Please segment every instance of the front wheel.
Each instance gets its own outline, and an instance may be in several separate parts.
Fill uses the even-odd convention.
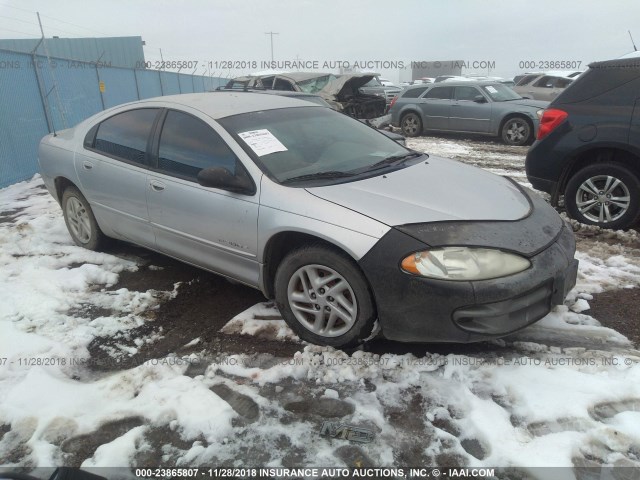
[[[319,245],[314,245],[301,248],[290,253],[281,263],[277,270],[275,278],[275,295],[277,304],[286,322],[301,339],[316,344],[344,348],[359,344],[371,335],[376,317],[374,302],[368,284],[359,269],[350,258],[332,249]]]
[[[416,137],[422,134],[422,122],[419,116],[415,113],[406,113],[402,118],[400,123],[401,129],[404,135],[408,137]]]
[[[528,121],[522,117],[513,117],[506,120],[502,128],[501,136],[505,144],[516,146],[521,146],[530,143],[532,136],[532,129]]]
[[[579,222],[611,229],[626,229],[637,223],[640,217],[640,181],[637,175],[621,164],[607,162],[589,165],[576,173],[568,182],[565,192],[565,204],[568,214]]]

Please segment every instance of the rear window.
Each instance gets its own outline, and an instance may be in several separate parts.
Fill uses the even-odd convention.
[[[564,103],[574,103],[584,101],[588,99],[596,97],[621,86],[636,79],[640,78],[640,65],[633,67],[629,66],[625,67],[603,66],[589,69],[572,82],[557,99],[553,104]]]

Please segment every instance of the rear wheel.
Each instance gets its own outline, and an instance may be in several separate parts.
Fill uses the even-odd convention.
[[[513,117],[506,120],[502,128],[501,135],[503,142],[509,145],[520,146],[530,143],[532,136],[532,129],[528,121],[522,117]]]
[[[400,124],[403,134],[408,137],[416,137],[422,134],[422,122],[419,116],[415,113],[406,113],[402,118]]]
[[[565,192],[565,204],[568,214],[573,218],[583,223],[611,229],[626,229],[638,222],[640,215],[640,181],[637,175],[626,167],[617,163],[596,163],[588,166],[577,172],[568,182]]]
[[[278,306],[286,322],[300,338],[314,344],[325,345],[341,348],[357,345],[371,335],[376,317],[374,302],[368,284],[359,269],[350,258],[332,249],[319,245],[315,245],[297,249],[283,259],[276,273],[275,280],[275,295]]]
[[[87,201],[80,191],[75,187],[67,187],[64,192],[62,198],[62,206],[65,222],[68,230],[72,238],[77,245],[92,250],[98,250],[105,241],[105,237],[98,225],[94,215]]]

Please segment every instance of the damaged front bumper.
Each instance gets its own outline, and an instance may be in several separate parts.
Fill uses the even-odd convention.
[[[392,228],[359,262],[372,287],[383,335],[388,339],[406,342],[473,342],[506,335],[530,325],[548,314],[554,305],[561,304],[576,282],[578,261],[574,259],[575,241],[572,231],[546,202],[534,194],[531,214],[521,220],[510,222],[441,222]],[[439,280],[408,274],[400,269],[399,260],[412,252],[447,245],[472,245],[517,252],[530,260],[531,267],[523,272],[499,278],[479,281],[459,281]]]

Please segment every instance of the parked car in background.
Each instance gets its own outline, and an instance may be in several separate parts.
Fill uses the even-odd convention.
[[[532,76],[528,79],[528,83],[524,83],[524,79],[521,80],[519,84],[514,87],[514,90],[524,98],[529,98],[539,100],[551,101],[561,93],[573,80],[572,78],[545,74],[537,76]]]
[[[383,86],[388,87],[394,87],[398,88],[398,85],[387,79],[380,77],[379,76],[378,80]]]
[[[443,76],[439,76],[434,79],[434,83],[438,83],[447,81],[474,81],[473,79],[462,76],[454,75],[441,75]]]
[[[513,80],[516,86],[521,85],[526,85],[530,83],[533,79],[538,78],[543,75],[549,75],[570,78],[574,79],[582,73],[582,71],[550,71],[546,72],[528,72],[515,76]]]
[[[425,84],[434,83],[435,79],[434,77],[422,77],[418,79],[417,79],[410,83],[411,84]]]
[[[386,105],[389,105],[395,96],[403,90],[397,86],[389,86],[383,85],[380,81],[378,76],[375,76],[359,88],[359,93],[367,95],[375,95],[381,97],[385,99]]]
[[[538,127],[538,119],[537,112],[546,107],[549,103],[523,99],[509,87],[497,82],[442,82],[434,84],[408,87],[392,104],[390,110],[392,125],[400,127],[406,137],[415,137],[427,131],[460,132],[497,136],[510,145],[525,145],[533,141]]]
[[[528,152],[525,165],[528,179],[535,188],[550,193],[552,203],[556,206],[563,195],[567,213],[573,218],[583,223],[614,229],[624,229],[638,223],[640,213],[640,60],[632,59],[594,63],[551,103],[542,116],[537,140]]]
[[[382,95],[369,94],[359,91],[361,87],[376,77],[372,74],[351,74],[338,76],[330,73],[306,72],[285,73],[238,77],[231,80],[226,84],[225,89],[236,89],[253,88],[286,91],[295,91],[319,95],[325,99],[333,108],[357,119],[374,119],[385,115],[387,107],[386,98]]]
[[[575,241],[571,230],[552,207],[511,180],[459,162],[408,150],[358,121],[307,101],[274,95],[230,92],[164,96],[130,103],[98,113],[76,127],[43,137],[39,150],[40,173],[47,189],[61,205],[68,231],[76,245],[97,251],[107,237],[125,240],[184,261],[255,288],[274,300],[288,325],[304,341],[336,347],[354,346],[373,336],[378,324],[384,337],[400,341],[471,342],[505,335],[536,322],[563,300],[576,281]]]

